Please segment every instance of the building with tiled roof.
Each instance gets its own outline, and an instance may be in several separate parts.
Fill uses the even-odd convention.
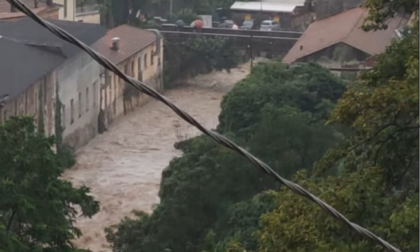
[[[110,30],[109,30],[105,36],[94,44],[93,48],[116,65],[127,74],[138,80],[146,82],[153,88],[157,90],[162,90],[163,86],[161,73],[163,60],[163,40],[158,31],[145,30],[127,25],[122,25]],[[102,72],[101,108],[104,114],[101,120],[105,127],[118,116],[125,114],[133,110],[136,106],[141,106],[147,102],[150,97],[134,90],[115,74],[105,69]]]
[[[56,127],[61,124],[63,131],[61,136],[64,142],[75,148],[81,147],[96,135],[97,130],[99,107],[99,97],[100,65],[87,54],[75,46],[59,38],[28,17],[24,17],[14,21],[0,21],[0,74],[1,78],[0,85],[0,123],[8,119],[12,116],[30,116],[34,118],[37,127],[49,136],[54,135]],[[106,29],[100,25],[51,19],[47,19],[47,21],[65,30],[84,43],[91,46],[106,34]]]
[[[361,29],[363,23],[368,14],[367,10],[363,8],[354,8],[332,16],[313,22],[307,29],[283,59],[283,62],[289,64],[295,62],[316,62],[327,59],[342,62],[357,61],[362,62],[371,56],[383,52],[391,43],[393,39],[397,37],[397,30],[406,24],[408,20],[404,17],[398,16],[388,21],[388,29],[384,30],[366,32]]]

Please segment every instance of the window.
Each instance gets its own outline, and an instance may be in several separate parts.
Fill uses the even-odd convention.
[[[67,15],[67,0],[64,0],[64,16],[66,19]]]
[[[81,92],[79,92],[78,99],[78,117],[80,118],[82,114],[82,96]]]
[[[96,107],[97,103],[97,91],[98,93],[97,86],[97,82],[94,82],[93,85],[93,107]]]
[[[7,116],[7,110],[5,109],[4,108],[3,115],[4,120],[5,122],[8,118],[7,119],[8,114]]]
[[[90,107],[89,100],[89,88],[86,88],[86,112],[90,111],[89,110],[89,105]]]
[[[129,68],[128,70],[128,64],[125,64],[124,67],[124,73],[128,75],[130,75],[129,71],[128,73]]]
[[[141,64],[142,64],[141,60],[142,62],[142,58],[140,55],[138,58],[138,72],[140,73],[142,69]]]
[[[151,65],[155,64],[154,63],[154,57],[152,52],[150,56]]]
[[[34,114],[37,114],[38,110],[39,110],[38,105],[38,99],[39,101],[38,93],[36,90],[34,93],[34,105],[35,109]]]
[[[47,85],[46,78],[43,78],[41,83],[42,87],[43,96],[42,99],[43,104],[45,104],[47,100]]]
[[[61,125],[64,129],[66,125],[66,114],[65,105],[62,105],[61,112]]]
[[[110,105],[111,103],[112,91],[116,82],[111,82],[111,84],[112,85],[108,86],[107,91],[108,89],[107,93],[108,91],[107,95],[109,99],[108,100],[108,104],[106,105]]]
[[[73,124],[74,120],[74,99],[71,99],[70,106],[71,106],[70,111],[70,115],[71,121],[70,119],[70,124]]]
[[[147,52],[144,56],[144,68],[142,69],[146,69],[147,67]]]
[[[134,77],[135,77],[135,64],[134,60],[132,61],[131,62],[131,76]]]
[[[38,116],[39,106],[38,108],[39,99],[38,92],[36,91],[34,91],[34,101],[33,99],[34,109],[33,113],[34,117],[34,121],[37,125],[38,121]]]
[[[119,85],[119,81],[121,79],[116,75],[114,75],[114,87],[115,89],[114,91],[115,93]]]

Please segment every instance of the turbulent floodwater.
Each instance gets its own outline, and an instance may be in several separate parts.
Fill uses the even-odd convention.
[[[100,212],[91,218],[81,218],[77,219],[77,226],[83,231],[83,237],[74,242],[78,248],[90,249],[94,252],[106,252],[111,251],[105,237],[104,228],[117,223],[135,209],[150,212],[153,205],[159,203],[158,193],[162,170],[166,167],[173,158],[180,154],[173,146],[175,142],[198,135],[198,130],[186,124],[169,109],[161,103],[153,100],[143,107],[126,116],[121,117],[111,125],[106,133],[99,135],[77,153],[77,164],[64,174],[64,178],[73,182],[75,186],[85,185],[91,188],[92,194],[100,203],[101,207]],[[220,112],[220,103],[224,94],[238,81],[245,77],[249,72],[249,63],[233,70],[229,73],[219,72],[198,76],[185,82],[184,86],[168,91],[164,94],[208,128],[215,128],[218,123],[218,116]]]

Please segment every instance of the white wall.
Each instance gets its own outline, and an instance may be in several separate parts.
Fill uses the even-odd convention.
[[[90,13],[79,14],[77,16],[76,14],[75,21],[81,21],[85,23],[101,24],[100,23],[100,16],[99,12],[92,12]]]
[[[64,6],[59,9],[59,19],[62,20],[75,21],[75,16],[76,0],[53,0],[54,3]],[[67,14],[66,16],[65,14],[65,10]]]
[[[96,135],[99,109],[100,67],[92,58],[82,51],[75,57],[65,62],[57,72],[57,77],[59,85],[58,93],[61,102],[64,106],[62,112],[62,126],[64,127],[63,138],[66,143],[66,138],[71,146],[78,147],[85,144]],[[71,106],[73,100],[73,117]],[[79,93],[81,98],[79,102]],[[81,113],[79,114],[79,108]],[[88,93],[86,92],[88,88]]]

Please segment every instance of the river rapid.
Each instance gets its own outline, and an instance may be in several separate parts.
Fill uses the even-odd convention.
[[[199,134],[198,130],[187,124],[166,106],[159,102],[152,100],[146,105],[127,115],[117,119],[104,134],[100,134],[87,145],[77,152],[77,162],[75,166],[65,172],[64,178],[72,182],[76,186],[85,185],[91,188],[92,194],[100,203],[100,212],[90,219],[81,217],[77,219],[77,226],[81,229],[83,236],[74,242],[77,247],[91,250],[95,252],[112,252],[105,238],[104,228],[120,222],[124,217],[129,216],[133,210],[141,210],[151,213],[153,205],[159,203],[158,194],[162,171],[174,157],[181,155],[173,146],[176,142],[190,138]],[[224,71],[201,75],[183,82],[180,87],[165,91],[165,95],[190,114],[206,127],[213,129],[218,125],[218,116],[220,112],[220,104],[223,97],[236,83],[247,76],[249,72],[249,62],[232,70],[230,74]]]

